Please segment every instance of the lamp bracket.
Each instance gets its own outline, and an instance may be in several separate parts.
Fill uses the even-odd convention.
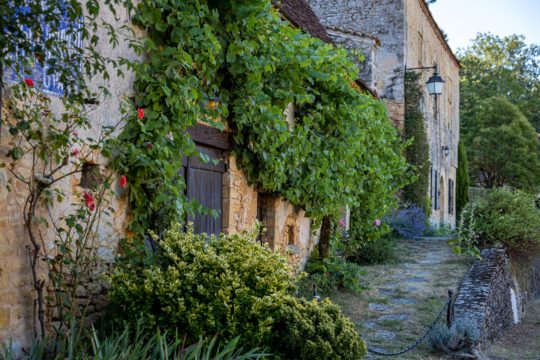
[[[432,66],[422,67],[417,67],[411,68],[405,67],[405,73],[406,71],[421,70],[425,70],[432,69],[437,70],[438,68],[438,66],[436,65]]]

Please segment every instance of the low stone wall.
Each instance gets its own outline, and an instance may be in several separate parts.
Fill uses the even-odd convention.
[[[513,321],[512,303],[511,296],[512,283],[510,269],[510,258],[504,249],[487,249],[482,251],[482,260],[476,261],[466,275],[462,283],[454,305],[454,321],[461,319],[467,319],[473,322],[480,331],[480,341],[492,340],[500,336],[503,330],[511,325]]]
[[[484,249],[481,254],[482,259],[475,262],[463,280],[454,304],[454,320],[467,319],[475,324],[480,333],[480,343],[493,340],[501,336],[505,329],[519,322],[523,317],[528,302],[540,293],[540,252],[526,255],[509,255],[505,249]]]

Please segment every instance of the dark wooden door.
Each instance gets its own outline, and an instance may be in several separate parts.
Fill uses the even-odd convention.
[[[202,162],[196,157],[189,157],[185,163],[184,173],[186,178],[187,190],[186,188],[188,198],[197,201],[206,208],[217,210],[219,214],[216,218],[215,216],[198,214],[194,216],[189,216],[187,220],[193,222],[195,233],[219,234],[222,229],[222,198],[223,174],[225,171],[225,164],[223,161],[224,154],[221,150],[209,147],[197,145],[197,150],[208,155],[211,159],[220,160],[217,164],[211,161],[206,163]]]

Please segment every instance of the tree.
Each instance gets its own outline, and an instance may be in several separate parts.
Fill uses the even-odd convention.
[[[470,184],[470,179],[468,169],[468,160],[465,146],[462,140],[458,145],[458,163],[456,185],[456,213],[458,217],[464,207],[469,201],[468,191]]]
[[[469,131],[464,137],[469,152],[471,163],[471,168],[476,179],[484,186],[488,188],[500,187],[507,185],[526,190],[533,191],[537,189],[540,182],[540,147],[536,132],[518,108],[503,97],[492,97],[479,103],[475,112],[474,122],[468,123]]]
[[[502,96],[515,104],[536,129],[540,131],[540,45],[527,45],[522,35],[514,35],[502,37],[487,33],[480,33],[473,41],[472,45],[458,53],[462,67],[461,74],[461,115],[462,131],[467,132],[469,124],[474,121],[476,108],[480,100],[495,96]]]

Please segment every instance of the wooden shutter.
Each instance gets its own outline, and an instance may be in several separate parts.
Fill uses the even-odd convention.
[[[187,195],[189,199],[196,200],[207,208],[219,211],[219,216],[215,218],[209,215],[197,215],[188,217],[188,221],[193,222],[195,233],[205,233],[218,235],[222,229],[222,198],[223,174],[225,171],[225,164],[223,161],[223,151],[214,148],[202,146],[197,146],[197,151],[207,154],[210,158],[220,160],[216,165],[212,162],[204,163],[200,161],[197,157],[190,157],[186,159],[186,166],[184,170],[187,188]]]

